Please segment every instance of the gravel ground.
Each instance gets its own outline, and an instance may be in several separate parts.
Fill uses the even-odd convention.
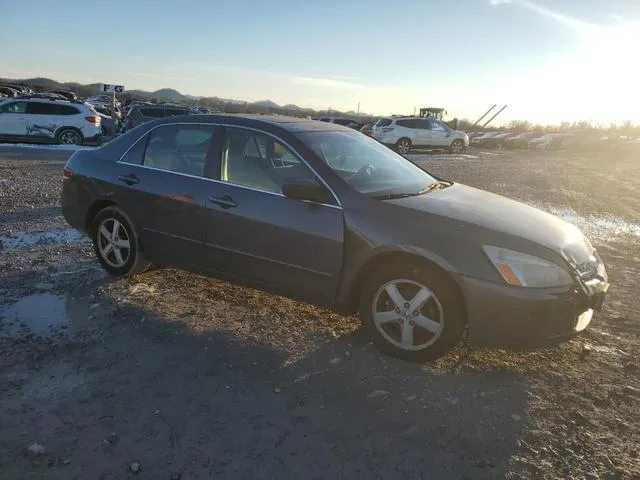
[[[608,266],[613,285],[605,309],[580,338],[557,346],[530,352],[470,349],[463,345],[437,362],[418,366],[381,355],[360,331],[358,321],[276,296],[171,269],[156,270],[133,279],[117,280],[107,277],[99,267],[88,241],[69,230],[60,214],[58,203],[62,166],[69,152],[0,147],[0,479],[46,479],[352,478],[388,478],[479,479],[487,478],[640,479],[640,373],[637,281],[640,271],[640,158],[619,152],[591,154],[517,152],[500,155],[484,153],[455,156],[412,156],[435,174],[540,206],[579,224],[591,237]]]

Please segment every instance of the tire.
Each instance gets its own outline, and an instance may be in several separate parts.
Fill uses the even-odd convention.
[[[57,133],[56,139],[58,144],[81,145],[83,142],[83,138],[81,133],[74,129],[70,128],[64,128]]]
[[[411,140],[407,138],[400,138],[396,143],[396,151],[401,154],[403,155],[407,154],[411,151],[412,145]]]
[[[364,284],[360,300],[360,315],[363,326],[374,342],[382,351],[405,360],[421,362],[442,356],[459,341],[466,328],[466,320],[464,304],[449,278],[435,268],[411,265],[405,262],[397,262],[372,275]],[[400,297],[396,300],[403,304],[398,307],[388,292],[394,284]],[[413,302],[420,304],[419,308],[414,310]],[[404,330],[411,332],[409,341],[409,333],[403,338]],[[420,299],[427,298],[421,305]]]
[[[100,211],[93,220],[90,231],[95,254],[103,267],[110,275],[120,277],[133,276],[145,272],[153,265],[143,257],[138,244],[138,237],[133,224],[125,212],[115,206],[109,206]],[[116,234],[114,243],[113,234],[115,229]]]
[[[459,139],[455,139],[451,144],[449,148],[449,152],[453,154],[459,154],[463,152],[465,148],[465,145],[463,140]]]

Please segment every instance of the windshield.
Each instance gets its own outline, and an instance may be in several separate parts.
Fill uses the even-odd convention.
[[[323,131],[319,132],[303,132],[297,136],[338,174],[346,183],[359,192],[372,197],[392,195],[418,195],[435,182],[434,178],[403,157],[376,141],[358,132],[338,131]]]

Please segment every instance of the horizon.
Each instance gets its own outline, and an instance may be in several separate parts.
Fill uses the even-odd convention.
[[[95,22],[81,19],[103,15],[102,8],[74,0],[48,11],[46,18],[32,17],[28,39],[21,35],[23,12],[15,3],[3,9],[6,26],[0,36],[9,44],[20,38],[20,50],[8,49],[0,75],[9,78],[47,77],[60,82],[124,84],[127,90],[155,91],[166,87],[194,97],[215,97],[252,102],[270,100],[280,105],[290,104],[320,110],[357,111],[373,115],[408,114],[421,107],[440,106],[449,111],[449,118],[478,119],[493,103],[509,106],[495,121],[500,125],[516,119],[547,125],[583,120],[598,124],[632,122],[640,125],[640,97],[634,94],[638,69],[631,61],[640,46],[640,2],[633,6],[622,0],[612,0],[605,5],[600,2],[505,0],[459,0],[453,5],[393,4],[372,0],[362,7],[330,1],[319,5],[299,5],[291,0],[276,0],[267,5],[251,0],[216,6],[201,0],[185,1],[179,11],[170,11],[147,0],[131,5],[114,0],[116,36],[96,35]],[[73,51],[74,55],[51,55],[51,50]],[[34,0],[32,8],[48,8],[43,0]],[[72,17],[75,28],[57,28]]]

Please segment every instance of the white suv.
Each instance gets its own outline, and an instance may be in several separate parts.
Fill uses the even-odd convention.
[[[102,136],[100,115],[90,106],[79,102],[23,97],[18,97],[0,102],[0,141],[7,141],[70,144],[99,144]]]
[[[446,148],[452,153],[462,153],[469,145],[469,137],[463,132],[454,130],[435,118],[427,117],[383,117],[378,120],[372,128],[372,137],[385,145],[396,148],[399,153],[406,154],[413,148],[419,147],[432,148]]]

